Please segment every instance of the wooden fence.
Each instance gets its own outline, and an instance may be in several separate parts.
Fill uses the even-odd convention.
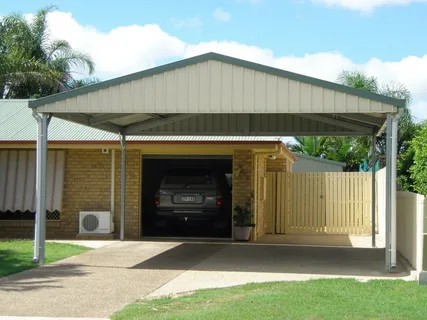
[[[349,173],[345,172],[323,173],[312,172],[302,173],[280,172],[267,172],[267,181],[266,233],[291,234],[299,233],[312,234],[370,234],[371,228],[372,193],[372,173]]]

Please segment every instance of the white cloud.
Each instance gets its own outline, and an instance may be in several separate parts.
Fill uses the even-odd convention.
[[[368,13],[372,11],[376,8],[388,6],[399,6],[408,5],[412,3],[421,2],[427,2],[427,0],[312,0],[312,2],[317,3],[324,4],[330,6],[342,7],[346,9]]]
[[[221,8],[216,8],[214,12],[213,13],[213,17],[217,20],[221,21],[222,22],[226,22],[230,20],[231,20],[231,15],[230,13],[225,11]]]
[[[106,79],[142,70],[169,61],[176,60],[212,51],[255,62],[335,82],[338,73],[345,69],[361,69],[385,83],[393,81],[405,84],[412,92],[414,99],[412,108],[415,115],[419,120],[427,117],[427,54],[420,57],[410,56],[398,61],[383,61],[377,58],[373,58],[362,64],[357,64],[339,52],[322,52],[300,56],[276,56],[272,50],[230,41],[215,41],[189,44],[164,32],[158,25],[135,25],[118,27],[106,33],[101,32],[90,26],[82,26],[74,19],[70,13],[54,12],[48,16],[52,38],[67,39],[74,48],[89,53],[93,58],[96,64],[97,76],[102,79]]]
[[[200,19],[197,17],[193,17],[185,20],[179,20],[175,18],[171,18],[171,21],[177,29],[188,28],[196,28],[201,27],[202,23]]]
[[[72,17],[71,13],[57,12],[50,13],[48,19],[50,27],[50,33],[52,38],[66,39],[76,49],[89,53],[96,63],[97,75],[102,78],[112,77],[127,74],[155,66],[159,60],[172,59],[180,59],[185,48],[185,43],[181,40],[166,33],[157,25],[151,24],[142,26],[138,25],[121,26],[111,30],[107,33],[100,32],[91,26],[82,26]]]

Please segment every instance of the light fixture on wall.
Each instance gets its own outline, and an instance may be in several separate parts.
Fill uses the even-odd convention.
[[[271,155],[267,157],[271,160],[276,160],[276,156],[275,155]]]

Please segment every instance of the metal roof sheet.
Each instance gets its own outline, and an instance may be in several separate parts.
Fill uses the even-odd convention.
[[[294,155],[298,158],[303,158],[307,159],[324,163],[336,165],[344,167],[346,166],[346,164],[341,162],[325,159],[320,158],[312,156],[302,154],[298,153],[294,153]]]
[[[0,100],[0,141],[35,141],[37,136],[37,124],[32,115],[32,110],[28,106],[29,100]],[[117,134],[112,133],[53,117],[49,126],[49,141],[118,141],[119,139]],[[126,138],[131,141],[279,141],[280,137],[233,136],[159,136],[152,135],[148,136],[130,136]]]
[[[84,94],[97,91],[126,83],[161,74],[169,71],[194,65],[200,63],[210,61],[216,61],[232,65],[250,70],[264,73],[282,78],[284,78],[334,91],[356,96],[374,101],[392,105],[399,107],[404,107],[406,103],[404,99],[396,99],[366,91],[311,77],[264,65],[212,52],[170,63],[153,68],[98,83],[84,87],[42,98],[31,102],[30,106],[34,108]]]

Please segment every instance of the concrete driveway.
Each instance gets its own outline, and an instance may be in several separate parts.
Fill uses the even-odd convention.
[[[0,314],[7,316],[72,317],[106,317],[139,298],[153,297],[205,288],[222,287],[254,282],[290,280],[303,280],[330,277],[348,277],[364,279],[399,277],[409,279],[410,273],[401,266],[393,276],[384,273],[384,251],[379,249],[325,248],[265,245],[166,242],[119,242],[62,261],[0,279]]]

